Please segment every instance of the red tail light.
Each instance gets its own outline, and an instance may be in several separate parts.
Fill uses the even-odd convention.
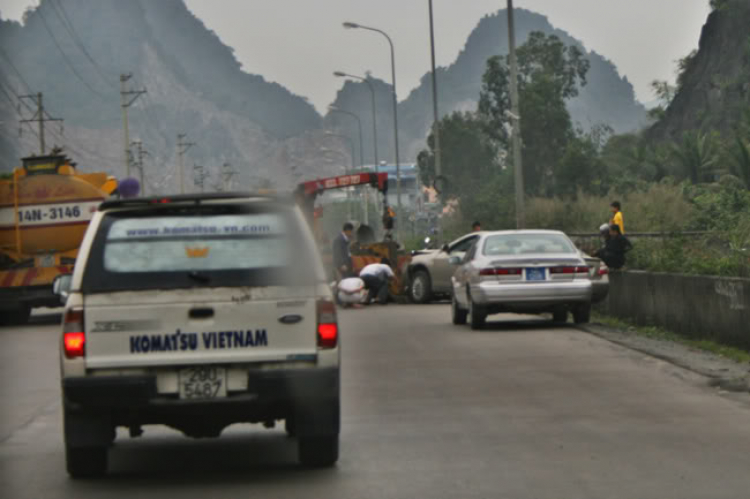
[[[518,275],[522,275],[522,268],[486,268],[479,271],[479,276],[497,276]]]
[[[317,309],[318,323],[317,327],[318,347],[324,349],[331,349],[336,347],[338,342],[338,329],[336,312],[336,308],[334,302],[323,300],[317,302]]]
[[[598,274],[601,276],[607,275],[609,274],[609,270],[608,267],[600,267]]]
[[[65,356],[70,359],[84,356],[85,351],[84,315],[82,310],[68,310],[64,318],[63,325],[63,344]]]
[[[564,267],[554,267],[550,268],[550,274],[569,274],[584,273],[588,274],[589,270],[588,266],[566,266]]]

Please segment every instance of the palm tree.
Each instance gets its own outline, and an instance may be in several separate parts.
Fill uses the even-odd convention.
[[[705,133],[697,132],[685,132],[681,144],[673,144],[672,149],[672,153],[677,160],[681,163],[687,177],[694,183],[699,183],[703,172],[718,162],[719,157],[712,137]]]
[[[739,135],[736,139],[735,144],[731,151],[731,155],[733,160],[733,173],[745,183],[746,188],[750,190],[750,143],[743,141]]]

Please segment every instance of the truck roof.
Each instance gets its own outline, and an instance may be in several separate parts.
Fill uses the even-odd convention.
[[[222,192],[167,195],[106,200],[100,204],[99,211],[104,211],[112,209],[132,207],[143,207],[151,205],[157,205],[177,203],[189,204],[191,203],[200,204],[204,202],[217,201],[233,199],[255,199],[278,200],[289,200],[291,197],[272,193],[264,192],[260,193],[256,192]]]

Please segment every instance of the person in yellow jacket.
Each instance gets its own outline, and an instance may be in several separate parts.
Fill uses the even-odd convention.
[[[621,209],[621,204],[618,200],[611,203],[611,210],[613,215],[610,221],[610,225],[615,225],[619,226],[620,230],[620,234],[625,234],[624,222],[623,215]]]

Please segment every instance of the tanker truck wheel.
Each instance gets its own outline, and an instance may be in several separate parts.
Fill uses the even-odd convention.
[[[9,326],[18,325],[23,325],[28,323],[31,313],[31,306],[22,306],[12,310],[4,310],[0,311],[0,324]]]

